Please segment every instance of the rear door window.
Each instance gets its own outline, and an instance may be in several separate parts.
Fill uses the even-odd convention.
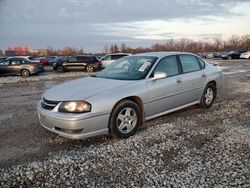
[[[201,69],[199,61],[197,60],[195,56],[191,55],[179,55],[179,58],[182,66],[183,72],[183,73],[187,73],[200,70]]]
[[[78,61],[83,62],[89,62],[90,61],[90,57],[78,56],[77,59]]]
[[[19,65],[20,64],[20,60],[14,59],[12,61],[11,59],[11,64],[12,66]]]
[[[205,62],[201,59],[197,57],[196,57],[200,64],[201,69],[204,69],[205,67]]]
[[[68,60],[70,62],[76,62],[77,61],[76,57],[69,57]]]

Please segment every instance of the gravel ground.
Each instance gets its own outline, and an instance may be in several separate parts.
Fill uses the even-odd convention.
[[[27,78],[25,78],[21,76],[10,76],[0,77],[0,86],[3,86],[7,84],[14,83],[26,82],[35,81],[43,81],[59,79],[63,79],[73,77],[77,77],[94,75],[96,73],[92,73],[80,72],[81,71],[76,72],[72,72],[60,73],[54,72],[52,67],[45,67],[45,72],[38,75],[33,75]]]
[[[39,127],[37,119],[33,117],[35,110],[34,106],[44,89],[56,84],[74,78],[70,77],[49,81],[26,83],[5,84],[0,90],[0,110],[5,113],[0,116],[0,187],[14,187],[18,186],[29,187],[64,187],[68,186],[81,187],[250,187],[250,62],[234,61],[221,61],[220,64],[225,71],[224,87],[212,108],[205,110],[195,106],[149,121],[133,136],[128,139],[122,140],[111,139],[107,136],[75,141],[59,137]]]

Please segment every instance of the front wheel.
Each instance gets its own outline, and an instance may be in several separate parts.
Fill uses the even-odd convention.
[[[138,105],[132,101],[126,100],[125,100],[116,105],[111,115],[109,127],[111,135],[114,137],[121,138],[127,138],[133,135],[141,124],[142,122],[142,117],[141,115],[142,113]]]
[[[201,99],[200,104],[201,107],[206,109],[211,107],[216,97],[216,88],[214,84],[210,83],[209,83],[205,88],[202,95]]]

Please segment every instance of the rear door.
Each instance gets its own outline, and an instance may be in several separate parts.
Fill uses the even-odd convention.
[[[86,65],[90,63],[91,63],[91,58],[86,56],[79,56],[78,59],[79,64],[78,65],[78,69],[83,70],[85,70]]]
[[[19,74],[21,70],[20,66],[21,62],[21,60],[19,59],[11,59],[10,63],[7,69],[8,73],[17,74]]]
[[[179,83],[180,75],[181,70],[177,60],[177,56],[170,56],[163,58],[158,64],[152,74],[151,77],[152,78],[154,73],[160,71],[160,72],[164,72],[167,74],[167,78],[158,80],[154,80],[150,79],[147,82],[148,100],[146,104],[146,117],[155,116],[153,115],[159,114],[177,107],[181,105],[181,83]]]
[[[204,85],[206,82],[206,74],[204,69],[205,67],[205,63],[200,59],[193,55],[187,54],[183,55],[179,55],[179,58],[183,73],[181,77],[182,100],[181,101],[182,105],[188,104],[199,100],[200,95],[201,96]]]

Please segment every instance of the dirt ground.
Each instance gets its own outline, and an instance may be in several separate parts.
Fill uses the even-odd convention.
[[[46,130],[39,125],[36,115],[36,104],[41,97],[42,93],[48,88],[62,82],[78,78],[82,76],[81,74],[76,76],[72,75],[65,77],[55,78],[48,80],[45,79],[32,81],[25,81],[14,83],[5,83],[0,86],[0,168],[6,168],[12,166],[45,159],[49,153],[74,149],[80,147],[86,147],[104,142],[105,139],[111,139],[108,137],[98,137],[85,140],[72,140],[60,137]],[[146,129],[156,124],[167,123],[174,121],[181,117],[195,121],[201,121],[202,126],[205,126],[212,122],[219,125],[222,121],[230,121],[230,115],[227,116],[227,119],[221,119],[217,117],[211,116],[209,121],[202,122],[201,118],[197,118],[197,111],[208,115],[220,108],[228,108],[229,111],[232,110],[230,105],[232,102],[237,103],[244,103],[245,100],[244,108],[250,110],[250,61],[246,60],[233,60],[231,61],[218,61],[220,66],[222,66],[224,71],[224,86],[222,90],[218,95],[215,105],[210,109],[206,111],[200,109],[196,106],[167,115],[155,119],[146,123]],[[248,112],[248,116],[242,117],[238,119],[239,123],[250,126],[250,117]],[[221,130],[216,126],[211,128],[214,135],[219,134]],[[197,146],[202,145],[202,139],[197,138]],[[250,147],[248,144],[248,151]],[[142,134],[140,132],[136,134]]]

